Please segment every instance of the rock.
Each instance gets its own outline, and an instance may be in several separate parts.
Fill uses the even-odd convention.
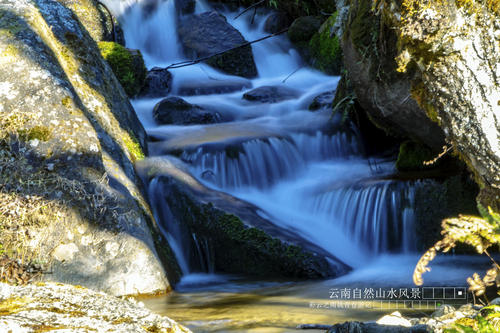
[[[266,277],[308,278],[312,279],[339,276],[348,272],[350,268],[305,239],[289,231],[276,228],[268,221],[256,214],[256,207],[223,193],[205,187],[188,172],[188,166],[173,157],[165,158],[148,158],[138,163],[137,168],[148,183],[153,177],[160,180],[154,188],[155,198],[163,198],[155,202],[155,208],[162,209],[168,208],[171,217],[170,221],[173,225],[167,226],[172,230],[180,230],[181,236],[193,240],[193,233],[200,244],[207,244],[205,254],[210,256],[210,261],[214,266],[216,272],[221,272]],[[192,259],[191,264],[200,266],[199,259]],[[195,244],[191,244],[188,248],[195,248]]]
[[[381,23],[381,18],[372,14],[372,2],[365,0],[351,0],[346,26],[342,29],[345,33],[340,39],[344,57],[344,65],[347,72],[347,76],[354,90],[358,102],[377,126],[394,136],[407,138],[423,143],[438,152],[444,144],[444,133],[438,125],[427,117],[426,113],[412,97],[413,85],[412,81],[418,77],[414,72],[406,74],[397,71],[398,67],[395,60],[398,51],[396,42],[397,36],[393,29]]]
[[[43,279],[81,285],[117,295],[162,292],[170,288],[162,263],[169,261],[168,244],[164,243],[159,253],[154,243],[160,238],[142,191],[142,186],[132,163],[143,158],[146,152],[146,135],[123,89],[101,56],[95,42],[71,12],[58,1],[40,0],[1,0],[0,5],[0,93],[2,118],[0,116],[0,143],[2,150],[0,157],[0,182],[2,186],[0,202],[3,209],[0,215],[0,243],[6,253],[22,253],[27,260],[43,263],[43,268],[52,272],[43,275]],[[106,246],[110,241],[118,244],[118,251],[107,251]],[[29,145],[36,140],[38,145]]]
[[[250,101],[264,103],[275,103],[290,99],[296,98],[299,95],[298,92],[292,89],[285,86],[263,86],[254,89],[248,92],[243,95],[243,99]]]
[[[330,75],[339,75],[342,67],[342,51],[340,45],[339,39],[336,34],[332,34],[332,29],[336,22],[337,14],[335,13],[326,20],[312,37],[309,43],[310,52],[311,54],[311,60],[314,67]]]
[[[302,16],[293,21],[289,28],[288,33],[289,38],[291,42],[295,44],[300,43],[308,43],[316,32],[317,33],[323,22],[322,17],[320,16]]]
[[[396,326],[411,327],[412,325],[410,321],[402,316],[400,312],[397,311],[390,314],[391,315],[386,315],[375,322],[380,325],[392,326]]]
[[[129,97],[134,97],[139,93],[144,85],[147,71],[141,54],[139,50],[128,49],[117,43],[113,42],[99,42],[98,45],[102,56],[111,67],[118,80],[121,84]]]
[[[230,93],[253,87],[251,81],[243,80],[233,81],[225,80],[221,81],[215,80],[210,80],[208,81],[189,81],[181,83],[178,88],[178,94],[187,96],[200,95],[219,94],[223,94]]]
[[[140,93],[141,96],[148,97],[164,97],[170,92],[172,83],[172,75],[167,69],[155,67],[148,71],[146,76],[144,85]]]
[[[178,97],[170,97],[162,100],[154,107],[153,116],[156,122],[160,124],[188,125],[195,124],[207,124],[219,122],[221,116],[216,112],[205,110],[199,106],[191,104]]]
[[[500,15],[498,7],[489,6],[485,3],[476,1],[466,5],[458,3],[450,6],[435,3],[429,8],[418,5],[412,13],[402,8],[401,14],[396,14],[396,8],[385,10],[390,20],[390,27],[394,28],[400,44],[400,51],[396,56],[399,70],[408,77],[415,71],[419,74],[418,80],[412,81],[412,96],[431,119],[443,129],[447,139],[472,171],[481,190],[478,200],[483,207],[491,207],[493,211],[500,212],[500,114],[500,68],[491,65],[500,63]],[[398,19],[395,15],[402,15],[404,19]],[[415,57],[422,59],[419,64]]]
[[[107,41],[112,42],[116,42],[122,45],[125,45],[124,35],[119,23],[116,19],[106,8],[103,4],[96,0],[82,0],[78,1],[70,0],[60,0],[60,2],[68,8],[72,10],[80,22],[85,28],[96,42]]]
[[[322,109],[327,109],[332,108],[335,95],[335,92],[325,92],[315,97],[312,102],[309,106],[308,109],[311,111],[316,111]]]
[[[283,12],[275,12],[270,15],[267,18],[264,24],[264,31],[270,34],[272,34],[280,32],[289,27],[291,23],[291,21],[287,14]]]
[[[196,5],[196,1],[194,0],[175,0],[175,5],[176,9],[179,14],[184,15],[193,14],[195,10]]]
[[[0,305],[2,312],[0,319],[0,332],[41,332],[54,330],[72,332],[104,331],[109,332],[158,332],[187,333],[191,331],[166,317],[155,314],[142,306],[132,298],[127,299],[114,297],[106,294],[97,292],[78,286],[48,283],[40,283],[36,285],[12,286],[0,282]]]
[[[225,17],[215,11],[211,11],[196,15],[191,15],[181,22],[178,31],[181,42],[188,57],[194,59],[208,56],[216,54],[246,43],[246,41],[241,34],[226,21]],[[251,47],[247,46],[239,48],[211,58],[206,61],[207,64],[228,74],[249,78],[257,77],[257,69],[255,64]]]

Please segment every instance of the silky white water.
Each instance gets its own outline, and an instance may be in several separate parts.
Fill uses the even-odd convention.
[[[252,299],[242,295],[260,295],[263,308],[266,301],[272,302],[276,296],[266,288],[277,290],[281,304],[268,312],[279,318],[281,312],[304,307],[304,318],[332,323],[341,319],[369,319],[372,314],[352,311],[347,317],[338,311],[317,317],[305,309],[311,300],[326,297],[330,285],[403,286],[411,285],[411,274],[419,256],[415,252],[415,189],[424,182],[401,182],[382,179],[394,173],[394,162],[365,157],[355,128],[344,128],[339,132],[342,115],[331,117],[331,108],[312,112],[307,109],[316,95],[336,90],[339,78],[328,76],[307,66],[285,36],[279,36],[251,45],[258,71],[258,77],[251,80],[224,74],[204,64],[200,64],[171,70],[173,78],[172,96],[180,96],[188,102],[219,112],[226,121],[220,124],[181,126],[156,124],[152,116],[153,107],[163,98],[133,100],[132,104],[149,135],[157,140],[149,148],[153,155],[164,155],[175,150],[182,150],[181,159],[187,164],[192,175],[205,185],[251,203],[258,207],[259,214],[281,228],[295,232],[353,268],[352,272],[335,280],[303,284],[292,287],[286,282],[247,282],[238,277],[218,275],[210,267],[210,259],[202,260],[204,269],[196,271],[189,267],[184,240],[178,237],[176,227],[165,222],[162,227],[185,275],[177,288],[181,291],[159,305],[151,300],[151,306],[161,312],[194,311],[190,319],[180,312],[179,319],[200,331],[218,330],[222,328],[241,330],[240,323],[247,319],[220,314],[241,303],[252,304]],[[176,32],[177,23],[174,1],[133,1],[105,0],[106,4],[119,18],[124,30],[127,46],[141,50],[148,68],[163,67],[184,60]],[[253,103],[242,99],[243,92],[265,85],[282,85],[297,91],[298,98],[270,104]],[[257,14],[255,24],[251,25],[252,12],[235,19],[236,13],[225,12],[227,19],[248,41],[266,36],[263,27],[266,15]],[[426,279],[427,284],[462,284],[472,269],[446,265],[447,259],[441,259],[446,269],[436,269]],[[180,93],[190,86],[205,86],[222,82],[236,83],[249,87],[232,93],[196,95]],[[161,220],[168,220],[168,208],[158,208],[162,191],[153,182],[149,189],[155,216]],[[282,327],[284,321],[295,322],[289,318],[275,322],[259,311],[260,321],[256,315],[249,327]],[[197,1],[196,14],[210,9],[208,3]],[[206,253],[194,235],[187,235],[191,242],[195,242],[199,253]],[[145,4],[155,4],[153,12],[146,12]],[[476,259],[464,258],[465,267]],[[226,308],[209,302],[227,304]]]

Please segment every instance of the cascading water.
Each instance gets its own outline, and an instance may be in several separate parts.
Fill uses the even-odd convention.
[[[184,126],[155,124],[151,110],[162,98],[139,99],[132,102],[146,131],[158,141],[151,145],[150,151],[157,155],[181,151],[180,157],[188,166],[189,172],[206,186],[251,203],[276,226],[296,233],[354,268],[354,272],[338,280],[361,279],[377,280],[373,272],[383,266],[394,279],[409,281],[415,256],[406,256],[415,250],[414,223],[415,191],[423,182],[404,182],[386,179],[394,170],[393,162],[365,158],[355,129],[345,127],[340,116],[331,118],[329,107],[312,112],[307,109],[315,96],[336,89],[339,78],[327,76],[304,65],[298,53],[283,36],[273,38],[251,45],[259,75],[252,81],[221,73],[203,63],[173,70],[172,95],[179,95],[187,101],[218,112],[226,123]],[[106,0],[106,4],[115,12],[123,26],[128,47],[140,49],[149,68],[156,66],[163,67],[183,60],[176,31],[177,17],[174,1]],[[186,281],[200,283],[191,274],[195,272],[214,272],[211,245],[197,235],[190,232],[171,217],[160,178],[154,178],[149,185],[149,195],[154,212],[165,236],[176,255]],[[242,99],[243,92],[262,86],[285,86],[297,92],[296,98],[270,104],[249,102]],[[265,17],[258,13],[252,25],[252,12],[235,20],[236,13],[226,13],[227,20],[240,31],[248,41],[264,37],[263,24]],[[242,85],[242,90],[229,93],[197,94],[187,92],[186,86],[208,86],[226,82]],[[206,2],[197,1],[195,13],[211,10]],[[403,273],[395,273],[394,261],[406,267]],[[402,257],[393,256],[387,259],[389,253],[407,255]]]
[[[147,130],[154,135],[166,138],[162,144],[168,145],[174,142],[184,150],[181,158],[190,165],[192,174],[206,185],[251,202],[268,214],[278,226],[294,229],[329,252],[355,267],[365,261],[369,252],[408,251],[414,249],[414,244],[408,235],[413,228],[412,201],[412,184],[386,181],[359,183],[374,176],[367,160],[362,158],[360,145],[354,130],[342,128],[339,118],[329,119],[329,110],[307,111],[307,107],[315,96],[335,89],[338,80],[305,67],[297,53],[283,36],[252,45],[259,76],[250,82],[253,88],[268,85],[283,85],[300,92],[297,98],[273,104],[250,103],[241,99],[242,92],[182,97],[189,102],[214,107],[225,117],[234,120],[230,123],[200,126],[158,126],[152,121],[151,110],[160,99],[139,100],[133,103]],[[120,12],[128,47],[140,48],[149,67],[163,66],[182,60],[176,33],[176,13],[174,1],[147,1],[115,3],[108,0],[111,8]],[[242,79],[222,74],[204,64],[174,70],[174,91],[187,82],[207,82]],[[187,245],[197,239],[195,235],[181,235],[181,225],[166,224],[164,230],[185,272],[189,272],[189,251],[201,248],[201,244]],[[258,16],[256,26],[251,24],[250,16],[234,19],[235,14],[226,14],[228,21],[242,33],[248,41],[264,36],[262,18]],[[164,194],[152,183],[149,190],[154,204]],[[168,214],[156,207],[161,221],[169,221]],[[392,173],[392,166],[385,164],[383,172]],[[196,12],[207,9],[207,5],[199,3]],[[351,248],[348,255],[343,254],[345,248]],[[323,130],[325,124],[329,124],[329,131]]]

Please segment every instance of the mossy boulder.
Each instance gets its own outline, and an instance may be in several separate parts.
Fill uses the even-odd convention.
[[[145,83],[147,72],[142,55],[139,50],[128,49],[115,42],[99,42],[98,45],[102,56],[108,63],[111,67],[115,75],[129,97],[134,97],[141,91]]]
[[[46,0],[2,0],[0,4],[0,157],[0,243],[5,254],[14,259],[21,258],[27,262],[32,261],[52,273],[43,275],[43,279],[81,285],[119,295],[168,291],[169,283],[154,243],[157,233],[153,216],[143,194],[143,189],[132,163],[146,155],[146,134],[133,109],[125,92],[110,68],[102,58],[97,44],[71,10],[58,1]]]
[[[313,66],[330,75],[340,75],[342,64],[342,52],[339,40],[336,34],[332,34],[332,28],[336,21],[337,14],[336,13],[331,16],[323,23],[318,32],[314,34],[309,43],[309,45]]]

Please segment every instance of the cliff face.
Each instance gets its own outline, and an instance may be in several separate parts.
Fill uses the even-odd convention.
[[[375,123],[388,130],[424,143],[436,149],[441,143],[443,136],[470,168],[481,188],[479,200],[483,206],[490,206],[498,211],[500,190],[500,81],[500,4],[496,1],[470,1],[384,0],[380,1],[352,0],[345,2],[343,19],[345,23],[342,41],[347,72],[360,102]],[[343,1],[339,1],[337,6],[342,6]]]
[[[1,230],[0,245],[8,255],[37,262],[51,271],[45,278],[49,280],[78,284],[119,295],[165,291],[168,287],[168,282],[154,246],[155,235],[149,230],[155,224],[138,184],[140,183],[133,166],[133,161],[143,158],[146,135],[131,106],[125,93],[110,68],[102,58],[96,43],[75,14],[60,2],[47,0],[0,0],[0,7],[0,170],[0,226]]]

